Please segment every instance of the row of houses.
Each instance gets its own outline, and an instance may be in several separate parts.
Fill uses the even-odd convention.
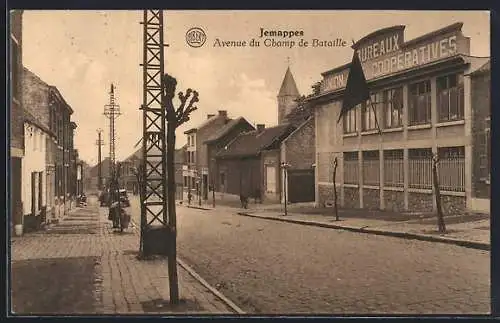
[[[339,66],[321,74],[322,80],[312,86],[312,92],[305,97],[299,94],[292,73],[288,67],[278,95],[278,125],[270,127],[263,125],[252,126],[244,117],[229,118],[226,111],[219,111],[218,115],[209,115],[204,123],[185,132],[187,143],[183,178],[184,190],[200,192],[202,198],[207,199],[212,186],[216,192],[254,197],[265,202],[283,202],[286,190],[289,202],[314,201],[317,206],[331,205],[333,198],[333,177],[334,159],[338,161],[335,181],[341,207],[376,209],[399,211],[436,210],[432,177],[432,156],[439,156],[439,181],[443,207],[446,213],[460,212],[467,210],[489,213],[490,195],[491,144],[490,127],[491,104],[490,97],[490,57],[470,57],[470,39],[462,34],[463,23],[456,23],[408,41],[404,39],[404,24],[374,31],[351,46],[359,55],[372,96],[370,102],[361,104],[339,119],[350,63]],[[397,38],[398,43],[386,50],[374,52],[374,48],[386,43]],[[287,171],[287,183],[282,182]]]
[[[242,195],[266,203],[278,203],[284,199],[284,188],[288,190],[288,201],[293,202],[314,201],[314,148],[315,140],[313,110],[302,104],[304,98],[300,95],[290,68],[288,68],[277,96],[278,125],[270,126],[261,123],[254,126],[243,117],[229,118],[226,110],[220,110],[217,115],[207,115],[207,120],[199,126],[186,131],[187,141],[185,164],[183,169],[184,187],[185,192],[195,191],[205,200],[209,198],[209,191],[213,189],[220,194]],[[288,165],[288,185],[282,182],[284,169],[282,165],[285,161]]]
[[[313,85],[311,93],[304,96],[299,93],[291,69],[287,69],[277,97],[278,125],[252,124],[242,116],[230,117],[225,109],[208,115],[206,120],[198,126],[185,131],[187,144],[177,151],[175,159],[178,199],[186,199],[188,193],[205,200],[209,199],[211,190],[221,194],[243,195],[255,198],[263,203],[289,202],[313,202],[319,207],[332,204],[334,182],[337,188],[340,205],[346,208],[361,208],[397,211],[431,211],[436,209],[432,179],[432,156],[439,156],[439,181],[444,209],[448,213],[468,210],[489,213],[491,156],[490,129],[491,102],[490,97],[490,57],[470,57],[470,39],[462,34],[463,23],[456,23],[408,41],[404,39],[404,24],[373,31],[351,47],[358,53],[372,96],[371,100],[358,106],[339,119],[350,63],[335,67],[321,74],[321,81]],[[139,150],[125,161],[133,164],[140,161]],[[335,160],[337,160],[336,179],[333,178]],[[397,40],[390,48],[384,45]],[[132,177],[127,185],[134,186]]]
[[[46,83],[31,71],[24,67],[22,61],[22,10],[15,10],[10,13],[11,26],[10,31],[10,92],[10,153],[11,169],[10,173],[11,203],[11,224],[18,234],[30,230],[39,228],[41,224],[57,219],[64,215],[72,205],[73,198],[78,194],[80,176],[78,174],[79,157],[73,141],[75,131],[77,127],[76,123],[71,120],[73,110],[56,87]]]

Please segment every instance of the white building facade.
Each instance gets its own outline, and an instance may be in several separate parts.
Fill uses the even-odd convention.
[[[25,157],[22,161],[22,189],[23,213],[23,225],[26,230],[31,227],[41,223],[42,219],[45,215],[47,203],[46,168],[46,144],[48,139],[51,139],[49,134],[45,132],[42,128],[36,125],[32,122],[24,122],[25,149]]]

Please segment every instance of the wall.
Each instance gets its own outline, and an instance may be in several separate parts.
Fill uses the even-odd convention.
[[[22,167],[22,158],[24,154],[24,117],[22,107],[22,74],[23,70],[22,57],[22,10],[10,10],[10,35],[9,39],[10,45],[10,50],[9,54],[12,62],[10,68],[10,79],[17,84],[12,85],[16,88],[11,88],[10,113],[9,123],[10,127],[10,149],[11,163],[10,182],[11,192],[12,224],[21,224],[23,212],[22,197],[22,182],[23,178]],[[17,52],[17,58],[12,57],[14,52]],[[16,92],[16,97],[14,97],[14,89]]]
[[[219,150],[224,148],[227,144],[235,138],[241,133],[248,131],[255,130],[250,124],[246,123],[240,123],[234,127],[224,136],[215,142],[211,143],[207,145],[207,159],[209,162],[209,181],[211,186],[215,181],[215,187],[217,192],[220,192],[220,183],[219,168],[217,164],[216,160],[214,160],[215,156]]]
[[[291,164],[291,169],[310,169],[315,162],[315,131],[314,127],[315,123],[313,117],[303,124],[282,142],[282,149],[283,153],[282,156],[283,160]]]
[[[23,105],[25,109],[29,110],[34,117],[44,126],[50,129],[49,93],[49,89],[48,85],[32,72],[26,69],[25,68],[22,80]]]
[[[196,138],[197,162],[197,166],[199,169],[204,168],[208,168],[208,164],[207,145],[203,143],[206,140],[218,130],[226,124],[228,120],[226,117],[218,116],[212,118],[214,119],[206,125],[201,128],[197,128]]]
[[[338,157],[337,183],[343,184],[343,158],[342,153],[348,151],[356,152],[372,150],[378,150],[380,156],[380,181],[379,186],[371,187],[364,187],[362,175],[363,166],[362,155],[358,153],[358,172],[360,181],[358,186],[344,184],[338,190],[341,203],[344,207],[360,207],[372,209],[380,209],[396,211],[407,210],[432,211],[436,208],[431,189],[412,193],[409,189],[398,191],[386,190],[383,186],[384,171],[383,160],[383,150],[400,149],[405,151],[405,181],[407,186],[409,177],[408,158],[408,149],[415,148],[430,148],[435,152],[441,147],[461,146],[465,147],[465,190],[460,192],[447,192],[442,190],[443,202],[443,208],[446,214],[459,212],[465,210],[465,203],[470,186],[468,180],[471,155],[469,151],[470,141],[468,134],[468,114],[471,110],[471,106],[467,104],[467,96],[471,93],[469,85],[464,79],[464,119],[450,122],[439,122],[437,118],[436,80],[438,76],[450,73],[465,73],[466,64],[452,66],[446,66],[446,72],[438,70],[426,75],[409,74],[405,77],[412,82],[418,80],[429,79],[431,84],[431,110],[432,118],[431,123],[420,126],[408,126],[408,97],[409,85],[408,81],[396,83],[403,87],[403,126],[396,129],[384,129],[382,114],[378,114],[378,120],[383,132],[381,137],[376,130],[361,132],[361,114],[358,108],[356,114],[357,133],[349,134],[344,134],[342,122],[336,123],[340,109],[340,95],[332,98],[330,103],[317,107],[315,111],[316,125],[316,151],[317,205],[323,205],[331,196],[333,169],[332,165],[334,157]],[[381,90],[397,86],[393,84],[379,89]]]
[[[25,215],[31,214],[31,206],[32,202],[31,189],[31,176],[32,172],[43,172],[42,175],[43,182],[42,187],[42,206],[46,205],[46,189],[45,181],[46,183],[45,172],[46,167],[45,158],[45,154],[46,134],[36,127],[25,124],[25,157],[22,162],[22,176],[23,180],[22,187],[23,213]]]
[[[11,75],[11,80],[17,80],[16,84],[12,85],[17,88],[17,96],[11,95],[10,119],[11,133],[10,144],[12,157],[22,157],[24,144],[24,118],[22,110],[22,77],[23,73],[22,56],[22,10],[12,10],[10,14],[10,40],[11,48],[10,55],[11,59],[15,59],[13,56],[13,47],[17,47],[17,60],[13,61],[11,67],[11,73],[16,74],[17,75]],[[14,88],[11,89],[11,94],[14,94]]]
[[[262,179],[261,160],[258,156],[253,158],[241,159],[236,158],[234,159],[218,159],[219,170],[219,174],[224,172],[225,176],[226,185],[221,188],[221,192],[230,194],[239,195],[241,193],[249,195],[258,188],[261,188],[262,184]]]
[[[282,171],[280,167],[281,160],[280,156],[281,150],[273,150],[269,151],[262,151],[262,188],[263,200],[266,202],[279,202],[281,198],[281,193],[283,185]],[[275,167],[275,177],[276,189],[275,193],[269,192],[267,185],[267,175],[266,166]]]

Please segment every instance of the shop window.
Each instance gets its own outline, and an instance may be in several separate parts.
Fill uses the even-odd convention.
[[[384,110],[385,128],[396,128],[402,126],[403,102],[403,91],[402,87],[388,90],[384,91],[384,99],[385,103],[384,106]]]
[[[409,85],[409,124],[412,125],[426,124],[431,122],[431,88],[430,79],[422,82],[417,83]]]
[[[439,119],[440,122],[459,120],[464,120],[464,94],[463,75],[459,74],[454,74],[437,78],[436,82],[437,86],[437,107]]]
[[[351,109],[344,114],[343,119],[343,123],[344,133],[346,134],[350,133],[354,133],[357,131],[356,118],[356,111],[362,106],[360,105],[356,106],[356,107]]]
[[[385,150],[383,155],[384,161],[384,186],[391,187],[404,187],[404,153],[402,149],[396,150]]]
[[[358,152],[345,152],[343,153],[343,157],[344,183],[347,184],[359,184],[359,173],[358,156]]]
[[[365,151],[362,153],[363,157],[363,185],[373,185],[378,186],[380,183],[380,170],[379,153],[378,149],[373,151]]]
[[[409,187],[419,189],[432,189],[432,158],[433,156],[431,148],[422,148],[418,149],[409,149]]]
[[[376,114],[379,109],[379,106],[383,106],[383,93],[376,93],[371,95],[371,100],[366,101],[366,103],[362,105],[361,109],[362,119],[362,130],[365,131],[377,129],[377,122],[378,122]]]
[[[439,163],[438,164],[438,172],[439,186],[441,190],[450,191],[464,191],[465,185],[465,150],[463,146],[458,147],[442,147],[438,148]]]

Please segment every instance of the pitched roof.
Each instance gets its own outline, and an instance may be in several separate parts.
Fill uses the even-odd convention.
[[[109,157],[106,157],[105,159],[101,161],[102,169],[102,176],[105,177],[109,175],[110,164],[110,160]],[[93,177],[97,177],[98,175],[98,170],[99,164],[97,164],[90,168],[88,172],[88,176]]]
[[[24,121],[33,125],[40,129],[44,132],[48,134],[53,137],[56,137],[56,135],[47,127],[42,124],[37,118],[32,115],[30,111],[24,108],[23,109],[23,113]]]
[[[474,64],[476,65],[471,64],[471,72],[468,73],[468,75],[475,75],[491,71],[491,60],[488,58],[486,62],[482,61],[479,61],[479,64]]]
[[[228,116],[215,115],[207,119],[198,126],[196,127],[190,128],[190,129],[185,131],[184,134],[187,134],[195,132],[198,130],[203,128],[219,118],[224,118],[227,120],[232,120],[227,117]]]
[[[206,140],[205,139],[204,143],[210,143],[220,139],[221,138],[227,134],[235,127],[239,124],[244,122],[251,126],[253,128],[254,128],[246,119],[242,117],[237,117],[239,118],[233,119],[231,120],[222,127]]]
[[[278,96],[300,96],[299,92],[292,74],[290,68],[288,67],[285,74],[280,90]]]
[[[297,126],[301,124],[306,120],[307,120],[312,116],[314,112],[310,105],[304,104],[299,104],[299,105],[291,110],[290,113],[285,116],[285,122],[287,122]]]
[[[271,145],[277,141],[281,141],[287,137],[295,128],[295,127],[287,123],[273,127],[264,129],[260,132],[257,130],[246,132],[239,135],[223,149],[218,152],[217,157],[224,158],[252,156],[258,155],[262,151],[268,149]]]

